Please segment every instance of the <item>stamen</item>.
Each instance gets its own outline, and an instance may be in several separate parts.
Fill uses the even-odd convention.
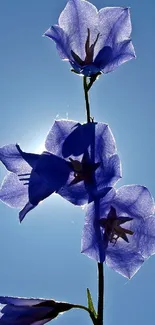
[[[101,33],[98,33],[96,38],[93,44],[90,47],[90,30],[88,27],[87,31],[88,29],[88,34],[87,39],[85,44],[85,48],[86,56],[84,62],[85,64],[89,64],[93,62],[94,53],[94,49],[97,42],[99,38],[100,34]]]
[[[82,163],[77,160],[73,160],[72,158],[69,158],[70,162],[71,160],[72,166],[75,172],[82,172]]]
[[[19,178],[21,176],[28,176],[32,173],[27,173],[23,174],[18,174]]]
[[[105,234],[110,242],[116,244],[117,240],[120,238],[121,238],[128,243],[129,243],[129,238],[128,240],[127,234],[129,235],[133,235],[134,233],[133,231],[125,228],[121,227],[121,224],[134,220],[132,218],[128,217],[117,217],[116,210],[112,205],[109,213],[107,219],[104,219],[104,218],[100,220],[100,226],[105,228]]]
[[[73,185],[78,183],[82,181],[84,181],[89,182],[89,183],[93,181],[93,175],[95,171],[100,165],[100,163],[96,163],[86,162],[86,158],[85,155],[84,155],[81,162],[77,160],[70,158],[69,159],[71,162],[71,166],[74,172],[74,178],[69,185]]]
[[[31,179],[29,178],[22,178],[18,180],[22,181],[29,181]]]
[[[76,62],[82,66],[86,65],[87,64],[91,64],[93,62],[94,52],[95,47],[100,35],[100,33],[98,33],[95,40],[93,44],[90,45],[90,30],[91,29],[87,28],[87,32],[88,32],[87,38],[85,44],[85,51],[86,55],[84,60],[83,60],[72,50],[71,49],[71,54],[73,58]]]

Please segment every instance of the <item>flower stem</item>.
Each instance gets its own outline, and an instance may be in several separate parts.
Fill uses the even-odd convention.
[[[97,324],[99,325],[103,325],[103,311],[104,295],[104,276],[103,263],[98,263],[98,307]]]
[[[84,75],[83,80],[84,93],[85,97],[86,109],[87,119],[87,123],[91,122],[90,109],[89,103],[88,92],[87,77],[85,76]]]
[[[90,316],[90,318],[91,318],[94,325],[97,325],[96,321],[97,321],[93,314],[89,309],[89,308],[86,307],[82,305],[80,305],[76,304],[78,305],[73,305],[73,308],[77,308],[82,309],[88,312]]]

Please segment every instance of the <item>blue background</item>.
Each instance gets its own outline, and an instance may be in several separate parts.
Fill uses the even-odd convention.
[[[0,0],[0,108],[1,112],[0,125],[0,145],[19,142],[24,151],[36,152],[43,147],[45,137],[55,118],[67,118],[81,121],[85,121],[85,111],[82,84],[82,79],[70,72],[70,68],[67,62],[61,62],[53,42],[41,36],[51,24],[57,23],[57,18],[66,4],[65,0],[54,1],[50,0]],[[97,289],[96,268],[95,262],[80,253],[80,243],[85,211],[75,207],[57,195],[53,195],[28,214],[20,226],[18,219],[18,211],[10,208],[0,202],[0,295],[28,296],[50,298],[77,303],[86,304],[86,287],[90,288],[95,301]],[[144,1],[134,0],[105,1],[96,0],[92,2],[99,8],[106,6],[131,6],[133,29],[132,36],[136,51],[137,59],[124,64],[112,73],[100,77],[91,91],[91,111],[96,121],[103,121],[109,123],[116,139],[119,153],[121,157],[123,169],[123,178],[118,185],[138,183],[147,186],[155,197],[155,162],[154,147],[155,129],[154,125],[155,113],[154,85],[155,73],[155,51],[154,34],[155,4],[153,0]],[[130,325],[144,324],[154,325],[155,313],[155,256],[146,261],[138,273],[130,281],[108,268],[105,268],[105,325]],[[54,324],[91,324],[86,312],[77,310],[67,313],[52,322]],[[2,166],[0,172],[1,181],[6,173]]]

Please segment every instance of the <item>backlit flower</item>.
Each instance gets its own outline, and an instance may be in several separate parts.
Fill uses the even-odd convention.
[[[6,177],[3,182],[0,191],[0,199],[5,203],[12,207],[16,207],[22,208],[19,215],[21,222],[26,214],[48,196],[55,192],[59,194],[72,203],[78,205],[82,205],[93,200],[94,196],[98,190],[107,189],[114,185],[121,176],[120,160],[116,152],[116,148],[114,138],[107,124],[99,123],[89,123],[81,125],[79,122],[64,120],[57,120],[53,125],[47,137],[45,145],[47,150],[40,155],[23,152],[18,145],[8,145],[0,148],[0,159],[10,173]]]
[[[130,38],[131,32],[131,24],[129,8],[113,7],[102,8],[102,9],[98,11],[95,6],[88,1],[82,0],[69,0],[66,6],[60,15],[58,22],[58,25],[51,26],[45,33],[45,35],[55,41],[60,57],[65,60],[69,61],[75,72],[88,76],[99,74],[100,72],[107,73],[112,71],[121,64],[134,58],[135,58],[135,52]]]
[[[101,263],[105,261],[105,263],[116,271],[129,278],[131,278],[138,270],[146,259],[155,253],[155,225],[154,206],[154,202],[149,192],[146,187],[135,185],[124,186],[116,191],[113,189],[103,198],[97,200],[89,204],[87,209],[82,240],[82,252],[92,258]]]

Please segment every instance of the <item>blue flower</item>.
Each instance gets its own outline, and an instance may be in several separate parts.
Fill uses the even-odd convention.
[[[116,148],[114,138],[107,124],[99,123],[88,123],[82,125],[74,121],[62,120],[57,120],[53,125],[46,139],[45,146],[47,150],[40,155],[23,152],[18,145],[8,145],[0,148],[0,159],[10,172],[4,180],[0,192],[0,199],[5,203],[13,207],[18,207],[22,209],[19,214],[20,222],[25,217],[26,213],[38,205],[39,202],[43,200],[54,192],[58,193],[72,203],[78,205],[82,205],[93,200],[96,192],[105,188],[110,189],[121,176],[120,160],[116,152]]]
[[[121,64],[134,58],[135,58],[135,52],[130,38],[131,32],[131,24],[129,8],[113,7],[102,8],[99,12],[94,5],[87,1],[83,0],[69,0],[65,8],[60,15],[58,24],[51,27],[43,34],[55,41],[60,57],[64,60],[69,61],[75,72],[88,76],[99,74],[100,72],[107,73],[112,71]]]
[[[55,300],[36,299],[32,298],[26,299],[28,298],[6,297],[0,297],[0,324],[3,325],[20,325],[18,324],[27,325],[42,325],[48,322],[57,317],[59,313],[70,310],[74,306],[68,303],[53,301]]]
[[[124,186],[116,191],[114,188],[103,198],[98,199],[94,202],[90,203],[87,208],[85,222],[82,239],[82,251],[83,253],[99,262],[105,262],[110,267],[124,276],[131,278],[138,270],[146,259],[155,253],[155,225],[154,206],[154,202],[147,188],[136,185],[132,185],[128,186]]]

